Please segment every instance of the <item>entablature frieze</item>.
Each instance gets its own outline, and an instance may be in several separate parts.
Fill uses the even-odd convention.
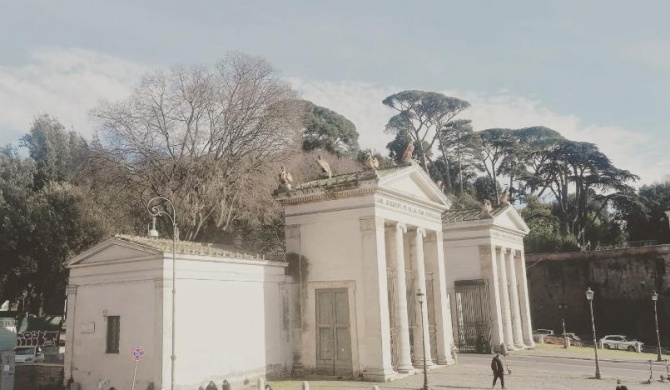
[[[403,200],[395,199],[377,194],[375,197],[375,204],[382,207],[395,211],[399,211],[405,214],[422,217],[432,221],[441,221],[441,215],[438,211],[430,210],[429,208],[416,205]]]

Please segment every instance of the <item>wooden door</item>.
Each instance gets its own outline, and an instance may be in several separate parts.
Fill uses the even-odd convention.
[[[348,297],[348,290],[344,289],[316,289],[316,355],[317,359],[316,366],[317,374],[343,376],[352,376],[352,369],[351,346]]]

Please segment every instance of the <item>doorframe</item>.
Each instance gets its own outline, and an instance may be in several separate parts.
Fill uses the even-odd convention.
[[[305,310],[303,314],[303,335],[302,350],[303,364],[310,370],[315,372],[316,368],[316,352],[317,347],[316,338],[316,303],[315,298],[317,289],[347,289],[348,297],[350,339],[351,345],[352,377],[357,377],[360,372],[359,346],[358,337],[358,322],[356,314],[356,281],[334,281],[330,282],[307,282],[306,295]]]

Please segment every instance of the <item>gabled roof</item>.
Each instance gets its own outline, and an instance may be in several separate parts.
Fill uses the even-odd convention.
[[[442,217],[443,223],[445,227],[454,226],[468,225],[497,226],[527,234],[530,230],[524,220],[512,205],[504,205],[497,208],[488,213],[481,209],[451,210],[445,211]]]
[[[480,209],[464,209],[460,210],[448,210],[443,213],[442,220],[445,222],[454,222],[473,221],[482,220],[493,219],[492,213],[487,213]]]
[[[84,252],[74,257],[69,261],[68,265],[80,264],[97,255],[105,261],[120,258],[128,258],[140,256],[155,255],[159,255],[167,253],[172,253],[173,243],[171,239],[154,238],[119,234],[115,235]],[[177,241],[175,247],[177,254],[182,254],[227,258],[256,260],[264,260],[264,256],[241,251],[232,250],[230,246],[208,243],[203,243],[187,241]],[[123,248],[123,251],[112,254],[105,256],[105,253],[111,251],[111,247]]]
[[[451,202],[423,170],[416,164],[403,164],[374,171],[370,170],[354,172],[335,176],[329,179],[318,179],[295,185],[291,190],[274,191],[275,198],[282,203],[294,203],[309,202],[336,197],[358,196],[362,193],[380,192],[394,195],[412,202],[422,203],[433,208],[445,210],[450,206]]]

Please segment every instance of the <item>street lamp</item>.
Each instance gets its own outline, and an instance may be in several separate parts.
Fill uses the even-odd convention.
[[[156,217],[163,216],[167,216],[172,223],[173,229],[172,240],[173,238],[172,253],[172,302],[171,325],[171,384],[170,389],[174,390],[175,384],[175,366],[176,362],[175,345],[176,294],[176,243],[178,239],[178,229],[176,219],[176,210],[173,204],[168,198],[158,196],[151,199],[147,204],[147,209],[153,220],[153,224],[152,228],[148,233],[148,237],[158,237],[158,233],[155,227]],[[171,214],[166,206],[166,205],[170,205]]]
[[[426,345],[425,341],[423,313],[424,293],[419,288],[416,293],[420,307],[421,321],[421,327],[422,341],[423,349],[422,347],[423,355],[423,373],[424,379],[423,386],[422,390],[428,390],[427,366],[426,363]]]
[[[597,346],[596,334],[594,318],[593,309],[593,301],[594,293],[589,287],[586,292],[586,299],[588,300],[590,308],[592,326],[595,358],[595,367],[596,365],[595,378],[597,379],[601,379],[601,375],[599,365]]]
[[[568,337],[566,333],[566,330],[564,316],[563,314],[561,319],[562,321],[563,334],[564,340],[564,348],[568,348],[569,346],[569,342]],[[567,311],[568,305],[566,304],[558,304],[558,309],[562,311]]]
[[[657,354],[657,360],[658,362],[662,361],[661,350],[660,338],[658,322],[657,311],[657,305],[658,295],[655,290],[651,295],[651,298],[654,304],[655,329],[657,338],[657,347],[658,345]]]

